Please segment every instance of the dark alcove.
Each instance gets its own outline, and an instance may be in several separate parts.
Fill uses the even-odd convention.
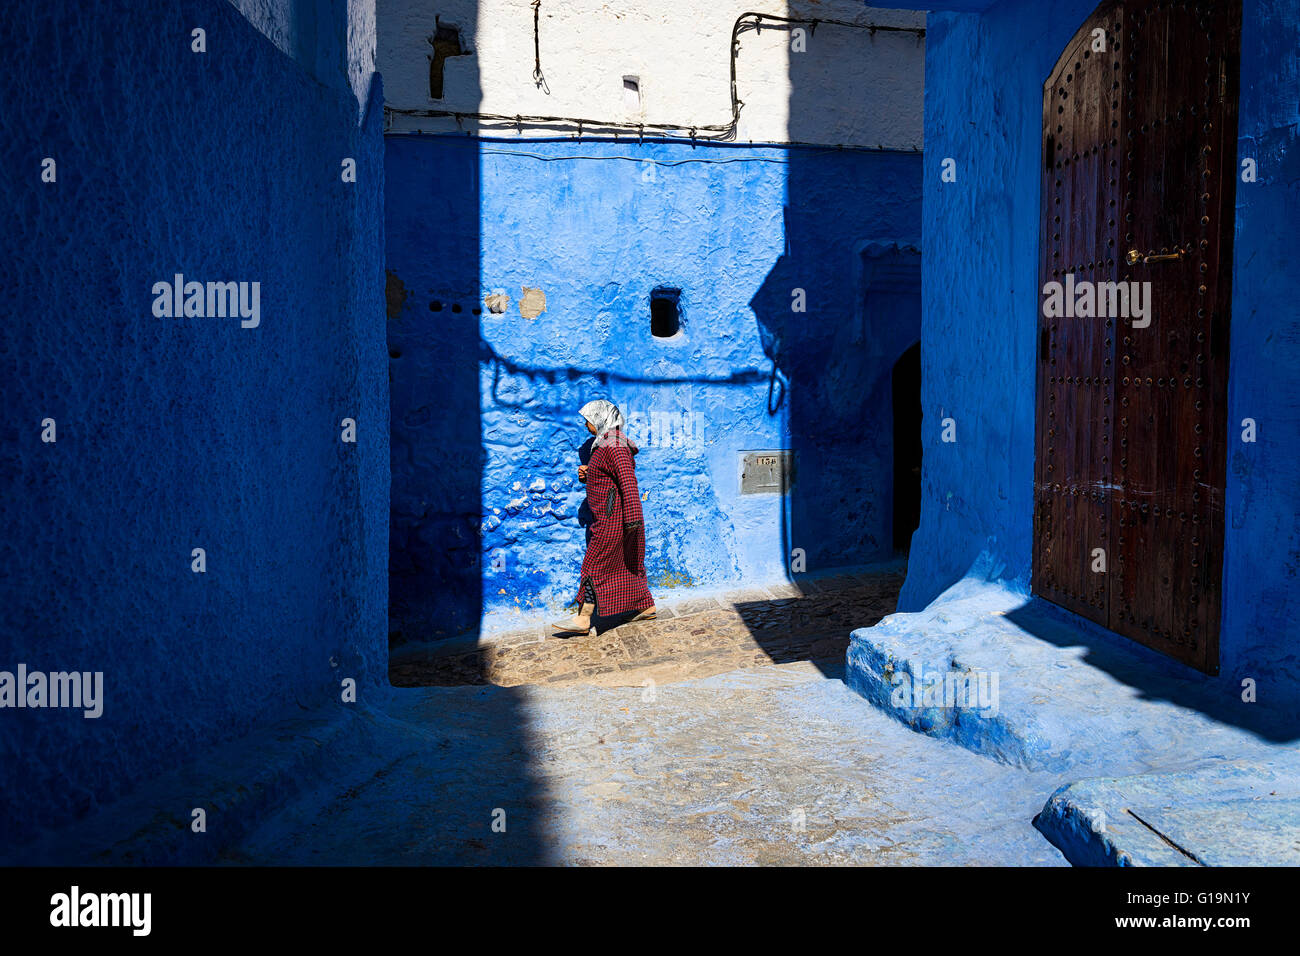
[[[894,486],[893,541],[895,550],[905,552],[909,550],[912,535],[919,524],[921,499],[922,425],[920,343],[916,342],[900,357],[892,371],[892,391],[894,450]]]

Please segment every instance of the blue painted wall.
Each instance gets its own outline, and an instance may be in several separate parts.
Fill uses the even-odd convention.
[[[1281,672],[1300,684],[1300,363],[1300,272],[1295,263],[1300,211],[1300,0],[1247,0],[1244,9],[1238,167],[1245,156],[1259,161],[1259,182],[1237,184],[1229,393],[1229,446],[1226,497],[1226,532],[1222,653],[1225,672],[1234,677],[1254,676],[1268,689],[1267,675]],[[1260,423],[1257,444],[1239,442],[1241,421],[1248,416]]]
[[[183,2],[45,3],[1,19],[0,135],[7,174],[0,182],[0,204],[6,209],[0,359],[4,446],[0,459],[0,669],[103,671],[106,703],[98,721],[67,710],[0,710],[0,845],[10,846],[85,813],[132,785],[274,715],[338,701],[341,676],[355,677],[364,691],[384,681],[388,432],[383,350],[382,151],[377,90],[360,127],[343,48],[303,69],[222,0]],[[235,318],[155,318],[151,285],[179,272],[191,279],[261,281],[261,327],[243,330]],[[347,36],[347,3],[284,4],[284,20],[327,36]],[[343,417],[358,421],[358,444],[339,442]],[[41,160],[57,159],[57,184],[40,182]],[[206,29],[207,53],[191,53],[190,30]],[[339,178],[344,156],[357,159],[358,183]],[[206,548],[207,573],[191,572],[191,550]],[[44,418],[57,420],[57,443],[40,441]]]
[[[576,468],[586,432],[576,412],[587,400],[607,396],[629,412],[648,524],[647,564],[653,591],[782,576],[794,547],[805,550],[808,571],[875,560],[891,553],[892,424],[888,378],[894,362],[918,337],[920,308],[862,309],[861,253],[866,244],[918,246],[920,155],[624,143],[516,143],[393,135],[386,140],[386,200],[392,392],[392,621],[396,639],[425,639],[476,628],[482,613],[534,612],[572,597],[584,546]],[[790,495],[739,495],[742,452],[793,447],[799,474]],[[658,285],[681,289],[682,333],[674,340],[656,340],[650,333],[649,297]],[[521,317],[522,288],[542,289],[547,309],[532,319]],[[482,298],[500,288],[512,301],[503,315],[487,311]],[[792,312],[794,288],[804,289],[807,312]]]
[[[926,420],[922,523],[915,540],[900,609],[918,610],[967,572],[983,553],[992,575],[1027,591],[1031,563],[1041,86],[1064,45],[1096,5],[1089,0],[1046,5],[1025,0],[1003,0],[984,14],[933,14],[927,34],[923,313],[923,400]],[[1293,263],[1300,212],[1296,50],[1300,48],[1300,4],[1293,0],[1245,0],[1239,156],[1259,159],[1259,182],[1238,183],[1230,378],[1222,669],[1227,682],[1250,676],[1265,682],[1300,676],[1300,600],[1295,589],[1300,563],[1300,457],[1300,315],[1300,273]],[[1239,422],[1249,416],[1260,422],[1258,444],[1241,443]],[[941,443],[939,421],[947,415],[957,420],[957,443]],[[958,161],[958,183],[940,183],[941,162],[948,156]]]

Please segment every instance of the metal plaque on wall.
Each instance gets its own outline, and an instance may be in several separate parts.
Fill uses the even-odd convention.
[[[783,493],[788,490],[793,482],[794,474],[793,452],[786,450],[744,452],[741,456],[741,494]]]

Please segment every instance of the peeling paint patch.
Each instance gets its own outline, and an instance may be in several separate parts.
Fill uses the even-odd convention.
[[[386,283],[385,292],[387,307],[387,317],[396,318],[401,312],[410,293],[406,288],[403,281],[392,270],[386,270]]]
[[[546,310],[546,297],[544,291],[539,288],[522,287],[522,296],[520,302],[520,311],[523,318],[533,319]]]
[[[511,300],[509,296],[503,293],[486,295],[484,302],[491,314],[503,314],[508,308]]]

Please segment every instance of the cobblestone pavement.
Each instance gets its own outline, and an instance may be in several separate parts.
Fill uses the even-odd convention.
[[[398,687],[582,683],[610,687],[668,683],[720,674],[732,670],[803,661],[842,663],[852,629],[872,625],[894,610],[904,574],[893,572],[852,574],[735,591],[716,597],[698,597],[660,605],[657,620],[623,624],[590,636],[553,637],[548,626],[503,635],[474,645],[455,640],[423,649],[393,654],[389,680]]]

